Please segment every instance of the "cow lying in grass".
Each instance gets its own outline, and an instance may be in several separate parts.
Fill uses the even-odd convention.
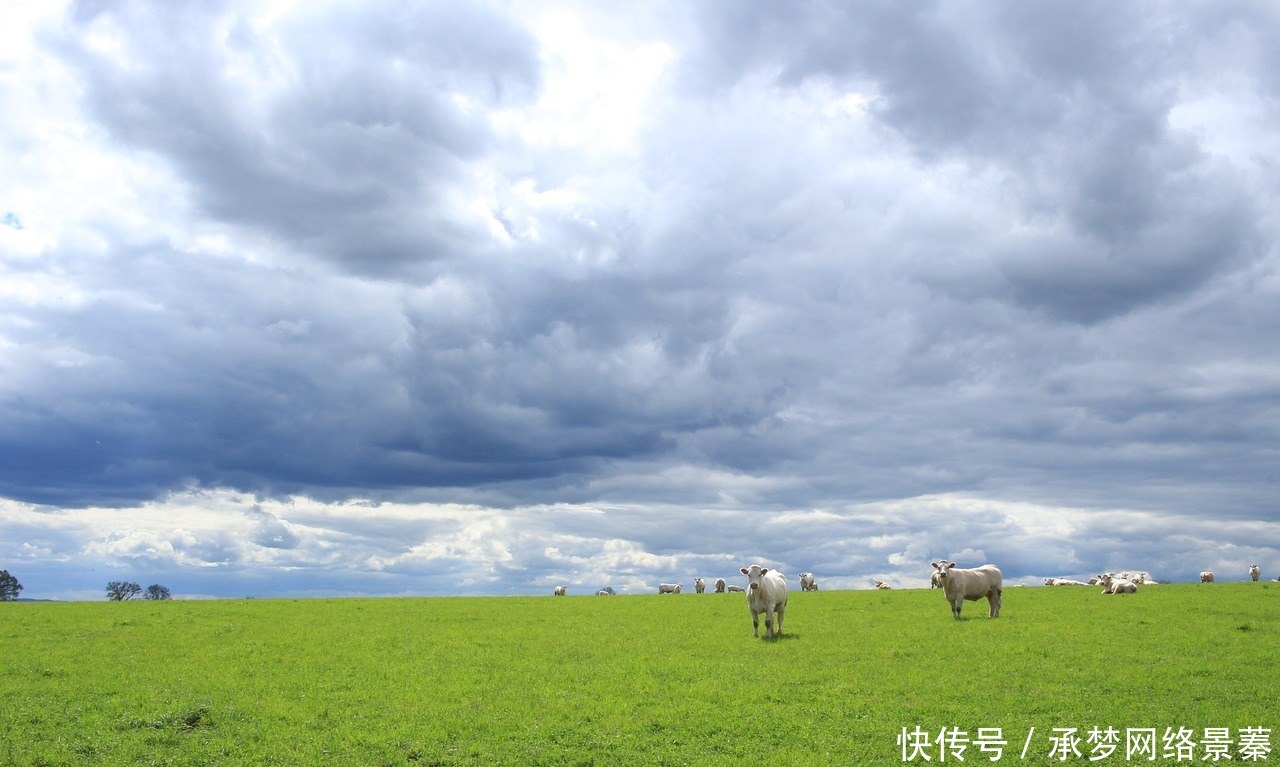
[[[1116,578],[1109,573],[1103,575],[1100,582],[1103,587],[1102,594],[1121,594],[1136,593],[1138,588],[1137,584],[1129,580]]]
[[[765,613],[766,637],[772,639],[775,635],[775,614],[776,616],[776,632],[780,637],[788,595],[786,577],[778,571],[764,568],[757,564],[753,564],[749,567],[740,568],[741,573],[748,576],[747,599],[752,618],[754,631],[752,635],[758,637],[759,616],[761,612]]]
[[[931,562],[944,591],[944,595],[951,606],[954,618],[960,619],[962,606],[965,600],[974,601],[984,598],[988,598],[991,618],[999,617],[1002,592],[1002,574],[994,564],[985,564],[977,568],[968,569],[958,568],[955,562]]]

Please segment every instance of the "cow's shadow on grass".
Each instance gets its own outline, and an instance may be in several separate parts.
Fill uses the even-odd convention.
[[[785,633],[778,634],[771,638],[762,636],[759,640],[768,643],[788,642],[800,639],[802,635],[796,633],[784,632]]]

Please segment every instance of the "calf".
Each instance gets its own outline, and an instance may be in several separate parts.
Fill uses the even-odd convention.
[[[1214,573],[1210,571],[1205,571],[1200,573],[1200,583],[1210,583],[1214,582]]]
[[[748,577],[747,600],[753,623],[753,636],[758,637],[759,613],[765,613],[766,637],[772,639],[775,635],[775,614],[776,616],[776,632],[780,637],[788,596],[786,577],[776,570],[770,570],[754,563],[750,567],[741,567],[740,572]]]
[[[567,587],[563,585],[558,585],[554,588],[553,593],[556,596],[562,596],[566,595],[567,591]]]
[[[810,591],[817,590],[816,581],[812,573],[805,572],[800,574],[800,582],[802,591]]]
[[[704,579],[700,577],[695,577],[694,582],[696,593],[701,594],[705,592],[706,585]]]
[[[1249,573],[1252,581],[1257,582],[1260,577],[1260,567],[1256,564],[1251,564],[1249,567]]]
[[[682,584],[675,584],[661,583],[658,589],[659,594],[669,593],[674,594],[680,594],[681,590]]]
[[[988,599],[991,618],[999,617],[1002,595],[1002,574],[994,564],[985,564],[977,568],[967,569],[958,568],[955,562],[931,562],[938,576],[946,598],[951,607],[955,619],[960,620],[962,604],[965,600],[974,601],[984,598]]]
[[[742,593],[746,591],[743,587],[736,585],[727,585],[727,593]]]
[[[714,593],[725,593],[726,589],[726,583],[725,579],[721,578],[717,578],[714,584]]]

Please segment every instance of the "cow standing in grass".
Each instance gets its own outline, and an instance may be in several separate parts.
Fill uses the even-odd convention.
[[[761,612],[765,613],[766,631],[766,638],[773,638],[775,634],[775,614],[776,616],[776,634],[780,637],[788,596],[788,590],[785,576],[776,570],[770,570],[757,564],[753,564],[749,567],[740,568],[741,573],[748,577],[747,600],[753,623],[753,636],[758,637],[759,616]]]
[[[1200,575],[1199,579],[1201,583],[1210,583],[1214,582],[1215,578],[1214,573],[1210,571],[1202,571]]]
[[[725,579],[721,578],[717,578],[714,584],[714,593],[725,593],[726,589],[726,583]]]
[[[1257,582],[1260,578],[1260,567],[1256,564],[1251,564],[1249,567],[1249,574],[1251,578],[1252,582]]]
[[[1002,593],[1002,574],[994,564],[985,564],[977,568],[968,569],[958,568],[955,562],[931,562],[944,590],[944,595],[952,608],[953,615],[957,620],[961,618],[961,608],[965,600],[974,601],[984,598],[988,599],[991,618],[999,617]]]

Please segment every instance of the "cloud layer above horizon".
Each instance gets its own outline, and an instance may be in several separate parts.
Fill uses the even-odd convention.
[[[1016,579],[1134,566],[1177,580],[1207,567],[1280,569],[1276,506],[1280,436],[1280,12],[1252,4],[887,3],[784,8],[768,3],[655,3],[622,9],[570,2],[433,4],[17,3],[0,34],[0,99],[8,119],[0,138],[0,492],[0,561],[37,595],[86,595],[107,572],[153,574],[188,594],[395,593],[539,593],[552,582],[645,589],[661,580],[731,574],[745,557],[826,575],[847,586],[924,581],[930,557],[988,556]]]

